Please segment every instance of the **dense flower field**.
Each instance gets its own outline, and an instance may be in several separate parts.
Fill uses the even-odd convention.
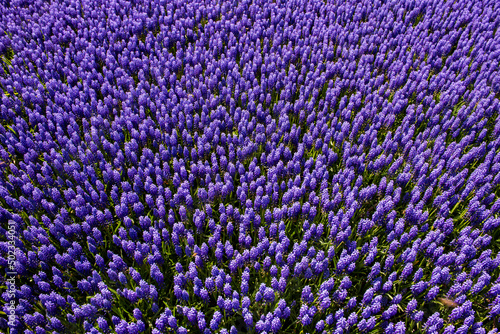
[[[1,332],[18,333],[296,333],[495,333],[500,324],[500,32],[500,3],[496,1],[306,1],[242,1],[2,0],[0,4],[0,191]]]

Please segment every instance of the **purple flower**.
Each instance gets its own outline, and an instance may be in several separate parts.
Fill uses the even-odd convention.
[[[391,305],[387,310],[382,313],[382,318],[387,320],[388,319],[392,318],[393,316],[397,314],[397,305]]]
[[[403,269],[401,273],[400,278],[402,280],[404,280],[410,276],[413,270],[413,264],[411,263],[407,263]]]
[[[430,289],[425,297],[426,300],[429,301],[435,298],[439,292],[440,291],[439,286],[435,286]]]
[[[412,319],[417,322],[421,322],[423,320],[424,312],[422,311],[418,311],[413,314]]]
[[[312,303],[314,299],[314,297],[312,293],[311,289],[309,286],[305,286],[302,290],[302,295],[301,299],[305,302],[308,303]]]

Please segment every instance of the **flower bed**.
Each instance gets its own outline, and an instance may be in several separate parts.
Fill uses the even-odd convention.
[[[232,333],[495,333],[500,312],[500,103],[499,43],[500,7],[496,1],[360,1],[186,1],[11,1],[0,2],[0,259],[2,284],[0,330],[11,333]]]

